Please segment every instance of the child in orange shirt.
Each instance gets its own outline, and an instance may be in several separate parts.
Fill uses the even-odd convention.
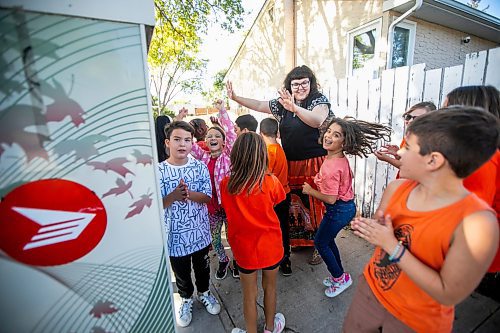
[[[450,110],[439,110],[419,117],[407,129],[405,147],[397,151],[401,161],[401,179],[393,181],[387,186],[374,219],[356,218],[352,223],[355,234],[377,246],[373,255],[365,269],[346,317],[343,332],[373,332],[377,331],[406,332],[451,332],[454,318],[454,305],[466,298],[476,287],[492,260],[498,246],[498,227],[495,214],[488,205],[464,188],[462,179],[470,174],[495,153],[500,135],[500,121],[482,109],[455,107]]]
[[[283,257],[284,252],[281,243],[281,233],[279,221],[274,211],[274,206],[285,199],[285,192],[279,180],[273,175],[268,172],[268,160],[265,143],[259,135],[252,132],[240,134],[234,145],[231,154],[231,172],[229,177],[224,178],[221,184],[221,194],[222,204],[226,212],[228,221],[228,240],[232,247],[234,257],[238,265],[243,293],[243,307],[247,333],[257,333],[257,270],[262,270],[262,283],[264,291],[264,303],[265,325],[264,333],[279,333],[283,331],[285,324],[285,317],[280,313],[275,314],[276,306],[276,283],[278,267]],[[231,333],[241,333],[246,331],[235,327]]]
[[[456,88],[447,94],[445,101],[443,103],[443,107],[459,105],[482,107],[483,108],[498,118],[500,110],[500,94],[498,90],[491,86],[464,86]],[[464,180],[464,186],[470,191],[477,195],[492,207],[494,200],[497,190],[495,178],[497,173],[500,152],[498,152],[488,161],[466,178]]]
[[[276,205],[274,209],[279,220],[282,233],[282,241],[285,255],[280,265],[281,272],[285,276],[290,276],[292,273],[290,257],[289,221],[288,221],[291,198],[290,195],[290,188],[288,182],[288,166],[284,150],[277,141],[278,133],[278,123],[276,119],[272,118],[264,118],[260,124],[260,133],[266,144],[269,161],[269,166],[268,170],[276,176],[283,186],[286,194],[286,199]]]
[[[335,236],[355,217],[356,209],[352,185],[353,175],[348,160],[345,155],[367,156],[367,154],[372,153],[377,140],[382,139],[390,140],[390,128],[379,124],[371,123],[347,117],[343,119],[333,118],[328,125],[326,132],[321,134],[320,141],[327,152],[327,156],[314,180],[318,190],[314,189],[306,181],[303,186],[303,193],[310,195],[324,203],[326,208],[326,212],[316,233],[314,241],[315,246],[326,265],[331,275],[324,279],[323,283],[327,288],[324,293],[328,297],[335,297],[348,288],[352,283],[351,276],[344,271],[341,261],[340,254],[335,242]]]
[[[500,214],[500,207],[498,204],[500,201],[500,180],[499,176],[500,166],[500,152],[498,149],[494,156],[470,175],[464,179],[464,185],[466,189],[474,193],[495,209],[497,213],[497,220],[500,224],[498,217]],[[494,86],[463,86],[454,89],[448,93],[442,107],[450,105],[464,105],[482,107],[498,118],[500,114],[500,93]],[[496,273],[500,271],[500,246],[496,256],[477,290],[481,294],[488,296],[500,302],[500,274]]]

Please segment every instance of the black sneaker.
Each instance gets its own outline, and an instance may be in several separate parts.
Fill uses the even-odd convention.
[[[280,268],[283,275],[284,276],[288,276],[292,275],[291,263],[289,258],[284,258],[281,264],[280,263]]]
[[[239,271],[235,260],[233,260],[233,267],[232,274],[233,278],[235,278],[239,279],[240,277]]]
[[[225,262],[220,262],[219,260],[219,265],[215,275],[215,277],[217,280],[221,280],[225,278],[227,276],[227,272],[229,264],[229,261]]]

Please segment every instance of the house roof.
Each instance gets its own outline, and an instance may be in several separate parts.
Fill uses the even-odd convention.
[[[121,0],[109,0],[105,1],[97,0],[87,0],[83,1],[67,0],[46,0],[42,1],[22,0],[1,0],[1,7],[10,8],[20,7],[26,11],[30,11],[80,17],[106,20],[131,23],[143,24],[154,27],[155,23],[154,0],[128,0],[126,3]]]
[[[412,14],[412,16],[423,20],[441,25],[456,30],[495,42],[500,44],[500,19],[479,10],[453,0],[423,0],[423,4],[419,10]],[[391,0],[389,1],[384,1],[383,10],[393,10],[397,12],[404,13],[414,5],[415,1],[411,0],[404,1],[398,0]]]

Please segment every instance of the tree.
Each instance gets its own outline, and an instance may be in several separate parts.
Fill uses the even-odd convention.
[[[208,106],[211,106],[212,104],[215,100],[223,97],[225,89],[225,84],[224,79],[227,72],[227,69],[223,69],[216,73],[214,77],[214,81],[211,89],[202,93],[203,96]]]
[[[479,3],[480,5],[481,0],[468,0],[470,1],[466,4],[469,6],[475,9],[476,9],[480,10],[479,7]],[[481,9],[483,12],[487,10],[491,6],[487,5],[485,8]]]
[[[211,1],[201,0],[155,0],[156,16],[156,24],[148,55],[148,61],[150,68],[150,82],[153,94],[157,99],[158,110],[162,110],[179,92],[190,93],[201,90],[201,84],[207,61],[200,57],[199,52],[202,41],[201,36],[206,33],[209,25],[215,22],[221,23],[221,27],[231,32],[236,28],[240,30],[242,20],[243,8],[240,0],[215,0]]]

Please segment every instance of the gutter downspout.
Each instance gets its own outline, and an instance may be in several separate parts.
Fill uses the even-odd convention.
[[[388,29],[388,36],[387,41],[388,49],[386,65],[386,69],[388,69],[392,68],[393,45],[394,31],[396,25],[398,24],[413,13],[417,11],[422,6],[423,0],[416,0],[415,5],[406,12],[401,16],[391,23]]]

